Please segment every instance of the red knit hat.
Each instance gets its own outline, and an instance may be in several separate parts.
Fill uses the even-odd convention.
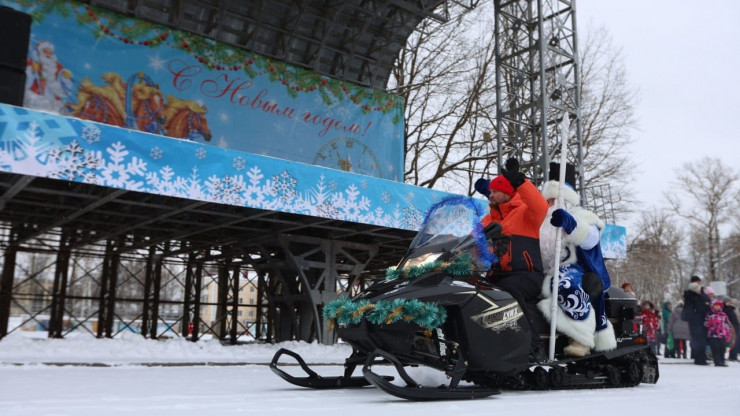
[[[492,180],[489,185],[489,189],[499,191],[512,197],[515,195],[515,191],[511,184],[503,175],[499,175]]]

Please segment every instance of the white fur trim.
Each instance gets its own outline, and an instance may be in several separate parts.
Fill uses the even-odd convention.
[[[575,245],[579,245],[585,241],[588,236],[590,226],[584,221],[578,219],[574,214],[573,216],[576,221],[576,226],[570,234],[565,234],[564,238],[567,242]]]
[[[607,321],[607,327],[602,330],[596,332],[594,338],[595,345],[594,350],[599,352],[613,350],[617,348],[617,343],[613,327],[611,322]]]
[[[545,199],[557,199],[559,195],[559,181],[548,181],[543,184],[541,193]],[[568,201],[572,205],[577,207],[580,203],[580,197],[578,193],[573,189],[565,185],[563,193],[564,200]]]
[[[591,308],[588,318],[582,321],[577,321],[570,318],[558,307],[557,310],[557,320],[556,327],[557,331],[562,333],[582,344],[590,348],[594,348],[595,313]],[[551,317],[551,303],[550,299],[543,299],[536,305],[550,323]]]
[[[583,208],[578,206],[573,208],[571,213],[578,222],[584,222],[589,225],[594,225],[602,231],[605,227],[605,222],[594,213]]]
[[[565,238],[567,242],[577,245],[581,245],[588,238],[591,225],[596,226],[601,231],[604,227],[604,222],[597,216],[591,212],[580,207],[575,207],[569,211],[569,212],[576,221],[577,224],[575,229],[568,235]]]

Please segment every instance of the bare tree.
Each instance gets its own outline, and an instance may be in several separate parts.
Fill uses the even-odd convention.
[[[399,56],[398,68],[392,75],[390,89],[405,98],[405,123],[406,141],[405,181],[411,184],[461,193],[473,194],[472,184],[477,177],[493,175],[497,170],[495,145],[489,133],[495,130],[495,34],[493,30],[493,3],[482,2],[469,9],[454,3],[450,14],[457,17],[446,24],[427,19],[410,38],[406,48]],[[628,157],[629,131],[634,125],[634,109],[636,94],[628,85],[621,50],[614,48],[605,29],[600,29],[591,36],[586,36],[580,55],[581,65],[584,168],[587,187],[617,177],[615,193],[626,209],[626,202],[633,202],[619,184],[629,184],[634,165]]]
[[[720,267],[721,272],[727,277],[728,295],[735,298],[740,297],[740,228],[736,227],[730,235],[724,239],[724,243],[722,246],[722,263]]]
[[[698,231],[698,235],[702,236],[701,240],[695,247],[699,253],[706,253],[706,273],[712,281],[726,279],[718,273],[723,261],[723,255],[721,234],[723,225],[730,223],[732,217],[737,217],[740,210],[737,204],[739,190],[738,185],[740,177],[736,170],[723,164],[719,158],[704,157],[698,161],[684,163],[676,173],[676,187],[684,192],[678,193],[665,194],[669,204],[676,214],[690,222]]]
[[[614,46],[610,35],[604,27],[588,29],[580,52],[581,84],[581,109],[584,164],[583,169],[586,188],[608,183],[611,189],[610,201],[613,205],[618,218],[629,214],[635,205],[635,199],[626,187],[631,183],[636,164],[629,156],[629,146],[632,142],[630,131],[637,126],[634,111],[638,101],[637,90],[631,88],[628,82],[622,49]]]
[[[493,160],[493,144],[484,140],[484,133],[493,131],[494,122],[489,115],[495,113],[494,70],[494,34],[492,30],[492,4],[485,2],[471,9],[454,3],[451,12],[457,18],[445,24],[427,18],[410,38],[398,61],[398,69],[392,75],[391,88],[405,99],[406,166],[405,181],[415,185],[460,192],[466,188],[470,194],[472,178],[488,171]]]
[[[664,299],[680,299],[683,288],[686,274],[684,270],[686,266],[681,255],[685,232],[673,216],[668,211],[653,211],[643,212],[636,228],[639,232],[628,245],[627,251],[629,260],[616,263],[610,268],[612,273],[619,278],[616,284],[628,281],[632,284],[641,299],[653,300],[657,305]]]

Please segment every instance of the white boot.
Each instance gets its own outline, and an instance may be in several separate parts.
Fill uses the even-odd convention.
[[[569,356],[576,357],[582,357],[587,355],[591,351],[588,347],[572,339],[571,338],[570,344],[563,348],[564,353]]]

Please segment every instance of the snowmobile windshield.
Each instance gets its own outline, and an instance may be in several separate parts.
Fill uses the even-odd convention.
[[[437,203],[430,208],[426,215],[419,232],[411,243],[404,267],[422,264],[428,261],[436,261],[443,253],[451,253],[450,260],[463,254],[469,254],[474,263],[475,269],[487,271],[495,257],[489,250],[480,220],[483,215],[482,208],[470,197],[449,197]]]

